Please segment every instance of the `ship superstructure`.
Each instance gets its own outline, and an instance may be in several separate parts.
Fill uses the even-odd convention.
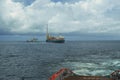
[[[64,37],[60,35],[58,36],[51,36],[48,31],[48,27],[47,25],[46,36],[46,42],[50,42],[59,43],[64,43],[65,42]]]

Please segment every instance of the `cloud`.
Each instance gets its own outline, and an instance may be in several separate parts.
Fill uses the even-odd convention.
[[[12,0],[15,2],[19,2],[26,6],[30,5],[36,0]]]
[[[69,3],[72,3],[80,1],[81,0],[50,0],[54,2],[58,2],[67,3],[65,2]]]
[[[64,4],[62,1],[44,0],[36,0],[34,1],[30,4],[26,6],[27,5],[22,4],[20,0],[19,1],[9,0],[1,0],[0,3],[0,31],[6,33],[18,34],[39,33],[44,33],[46,29],[46,26],[48,23],[49,27],[49,31],[55,33],[69,33],[73,32],[90,34],[91,33],[97,33],[112,34],[116,34],[120,33],[120,5],[120,1],[118,0],[75,0],[76,1],[72,2],[74,0],[64,2]]]

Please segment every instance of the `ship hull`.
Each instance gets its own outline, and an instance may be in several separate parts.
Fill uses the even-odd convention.
[[[120,75],[118,75],[120,71],[120,70],[117,70],[111,74],[109,75],[111,76],[88,76],[78,75],[74,73],[70,70],[66,68],[63,68],[61,69],[57,72],[52,75],[48,80],[120,80]]]
[[[64,43],[66,41],[64,40],[46,40],[46,42],[58,43]]]

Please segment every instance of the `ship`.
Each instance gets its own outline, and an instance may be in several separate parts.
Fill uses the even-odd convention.
[[[28,42],[38,42],[38,39],[36,38],[32,38],[32,39],[25,41]]]
[[[52,75],[48,80],[120,80],[120,70],[117,70],[113,72],[109,75],[105,76],[88,76],[82,75],[78,75],[74,73],[69,69],[65,68],[63,68],[61,69]]]
[[[65,41],[64,37],[60,35],[56,36],[51,36],[48,31],[48,27],[47,25],[46,36],[46,42],[61,43],[64,43]]]

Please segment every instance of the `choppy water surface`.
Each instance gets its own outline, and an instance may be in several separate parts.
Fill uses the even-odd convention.
[[[69,41],[71,42],[66,42],[63,44],[48,43],[42,42],[35,43],[19,42],[0,42],[0,80],[46,80],[55,72],[61,68],[65,67],[70,69],[77,74],[82,75],[108,75],[113,71],[119,69],[120,69],[120,41]]]

